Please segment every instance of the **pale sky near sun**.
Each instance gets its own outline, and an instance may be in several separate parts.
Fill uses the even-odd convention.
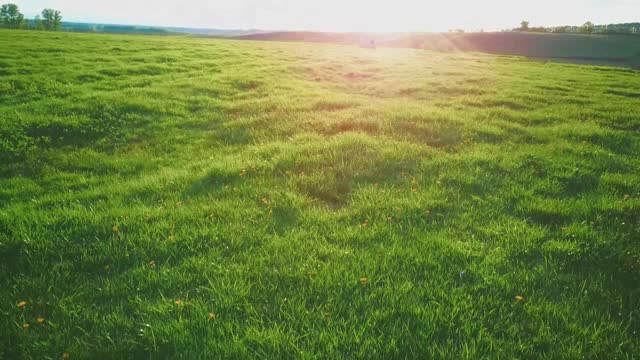
[[[533,26],[579,25],[587,21],[597,23],[640,22],[640,0],[427,0],[205,0],[4,0],[16,3],[27,17],[32,17],[46,7],[61,10],[64,20],[68,21],[212,28],[224,29],[305,30],[338,31],[444,31],[456,28],[471,30],[494,30],[516,27],[522,19],[529,20]]]

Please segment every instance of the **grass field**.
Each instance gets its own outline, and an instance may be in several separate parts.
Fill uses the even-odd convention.
[[[515,57],[400,49],[371,50],[337,45],[216,40],[192,38],[0,31],[0,359],[118,358],[321,358],[634,358],[640,349],[640,72],[627,69],[535,62]]]
[[[439,33],[403,33],[381,34],[352,33],[290,32],[262,33],[236,36],[236,39],[277,41],[298,41],[352,45],[357,45],[374,40],[379,47],[399,47],[443,51],[473,51],[501,55],[524,56],[540,59],[592,65],[612,65],[640,70],[640,36],[622,35],[601,35],[561,34],[522,32]]]

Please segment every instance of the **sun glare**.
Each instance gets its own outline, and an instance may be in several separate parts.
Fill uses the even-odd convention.
[[[186,0],[178,2],[171,0],[155,0],[151,9],[147,0],[113,0],[109,1],[85,0],[14,0],[28,17],[33,17],[45,7],[52,7],[62,11],[66,21],[90,22],[114,24],[126,24],[231,29],[346,31],[395,32],[435,32],[453,29],[478,30],[496,30],[515,27],[521,20],[526,19],[538,26],[554,26],[570,24],[581,24],[588,20],[598,23],[633,22],[639,6],[632,1],[618,1],[614,2],[579,0],[556,1],[548,0],[531,1],[517,0],[450,0],[446,1],[426,0],[347,0],[240,0]]]

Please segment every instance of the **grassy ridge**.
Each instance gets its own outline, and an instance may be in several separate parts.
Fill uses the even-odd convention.
[[[473,33],[408,33],[386,34],[348,33],[292,32],[277,32],[275,33],[251,34],[236,37],[239,39],[285,41],[298,41],[358,45],[374,40],[379,46],[412,48],[439,51],[471,51],[507,55],[523,56],[596,65],[613,65],[640,69],[640,36],[614,35],[549,34],[539,33],[511,32]]]
[[[527,358],[546,357],[629,358],[640,352],[640,247],[640,152],[639,75],[634,70],[531,62],[520,58],[401,49],[370,50],[341,46],[176,38],[0,31],[0,100],[0,358],[58,358],[67,352],[74,358],[282,358],[363,358],[374,357]]]

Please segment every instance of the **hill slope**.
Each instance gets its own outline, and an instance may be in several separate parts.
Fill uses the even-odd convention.
[[[640,153],[639,72],[627,69],[535,62],[513,57],[394,48],[371,50],[337,45],[216,40],[197,38],[2,31],[0,38],[0,228],[0,358],[99,358],[136,359],[159,358],[631,358],[640,352]]]
[[[331,33],[303,32],[279,32],[275,33],[255,34],[236,37],[237,39],[250,40],[297,41],[331,43],[356,45],[373,40],[380,46],[414,48],[442,51],[473,51],[497,54],[515,55],[551,59],[559,59],[572,60],[597,64],[636,67],[640,66],[640,36],[608,35],[550,34],[508,32],[492,33],[483,33],[401,34]]]
[[[195,28],[136,25],[111,24],[95,23],[63,22],[62,27],[62,31],[101,33],[124,34],[165,35],[173,35],[186,34],[200,36],[223,37],[229,37],[263,33],[259,30],[225,29]]]

